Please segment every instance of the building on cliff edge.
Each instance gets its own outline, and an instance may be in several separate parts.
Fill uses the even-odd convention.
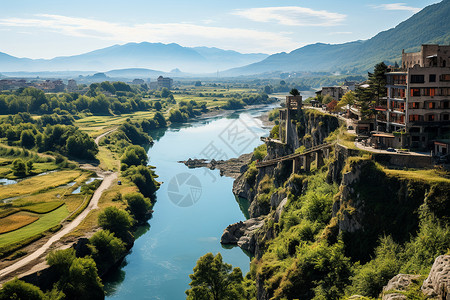
[[[376,108],[376,128],[378,132],[390,133],[378,137],[378,142],[384,146],[400,148],[413,148],[427,150],[436,149],[434,142],[440,139],[449,137],[450,131],[450,45],[422,45],[420,52],[410,53],[402,52],[402,63],[400,68],[388,70],[386,74],[387,80],[387,97]]]

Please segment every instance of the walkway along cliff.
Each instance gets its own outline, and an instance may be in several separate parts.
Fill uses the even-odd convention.
[[[431,169],[412,169],[400,168],[398,162],[403,163],[409,160],[381,157],[349,146],[348,140],[342,142],[347,136],[336,117],[313,110],[301,109],[301,99],[293,107],[288,97],[286,108],[280,112],[279,125],[274,127],[269,138],[264,139],[268,153],[262,161],[253,161],[243,168],[241,175],[234,181],[233,192],[237,197],[246,198],[250,203],[249,220],[228,226],[222,237],[222,244],[234,244],[249,252],[253,257],[249,276],[256,282],[256,299],[336,299],[353,295],[352,299],[359,299],[363,296],[387,299],[409,299],[412,294],[423,297],[428,294],[441,299],[447,299],[450,283],[449,275],[436,272],[425,280],[434,261],[440,255],[450,254],[450,178],[447,172]],[[418,274],[410,285],[406,285],[400,291],[389,288],[388,283],[397,273]],[[438,263],[448,269],[450,265],[448,258],[443,256]]]

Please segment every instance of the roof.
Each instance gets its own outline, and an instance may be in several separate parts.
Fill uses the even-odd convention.
[[[444,144],[448,144],[449,146],[450,142],[450,139],[440,139],[433,142],[435,143]]]

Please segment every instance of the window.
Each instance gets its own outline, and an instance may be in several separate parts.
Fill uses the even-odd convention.
[[[448,109],[449,107],[449,101],[443,101],[442,104],[442,108],[444,109]]]
[[[420,95],[420,89],[416,88],[412,88],[411,91],[411,97],[421,96]]]
[[[446,121],[450,120],[449,115],[450,114],[443,114],[442,116],[442,120],[445,121]]]
[[[423,83],[425,82],[424,77],[424,75],[411,75],[411,78],[410,83]]]
[[[440,76],[440,81],[450,81],[450,74],[444,74]]]
[[[430,74],[429,77],[429,82],[436,82],[436,74]]]
[[[409,121],[412,122],[419,121],[419,115],[409,115]]]
[[[418,102],[411,102],[409,107],[412,109],[419,109],[420,107],[419,108],[420,103]]]
[[[427,104],[427,108],[430,109],[434,109],[435,107],[435,102],[428,102]]]
[[[435,120],[435,116],[433,115],[428,115],[427,117],[427,121],[434,121]]]
[[[440,96],[450,96],[450,88],[441,88],[440,91]]]

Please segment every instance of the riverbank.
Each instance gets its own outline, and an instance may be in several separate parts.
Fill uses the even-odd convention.
[[[198,258],[208,252],[216,253],[221,252],[224,260],[240,267],[245,274],[249,269],[249,257],[238,248],[224,249],[219,242],[224,228],[230,224],[246,220],[245,216],[232,193],[233,178],[249,160],[252,155],[241,153],[249,153],[261,143],[259,137],[268,134],[268,129],[255,119],[263,112],[278,104],[274,103],[243,110],[225,111],[226,115],[209,115],[209,119],[199,118],[185,124],[181,124],[175,128],[169,128],[160,134],[148,151],[149,163],[157,168],[159,177],[158,181],[166,182],[157,192],[153,216],[149,223],[151,228],[136,240],[132,251],[126,258],[121,268],[111,274],[105,283],[108,299],[144,298],[151,289],[153,298],[168,299],[181,299],[185,297],[184,291],[189,288],[189,276]],[[189,168],[178,161],[206,156],[200,154],[213,145],[225,158],[239,156],[212,168]],[[232,126],[243,122],[251,129],[246,131],[244,137],[248,142],[244,147],[232,149],[226,134],[219,136]],[[177,197],[183,197],[188,194],[192,195],[190,206],[186,201],[184,206],[178,205]],[[183,178],[193,179],[188,184],[184,184]],[[220,162],[220,155],[209,158]]]

